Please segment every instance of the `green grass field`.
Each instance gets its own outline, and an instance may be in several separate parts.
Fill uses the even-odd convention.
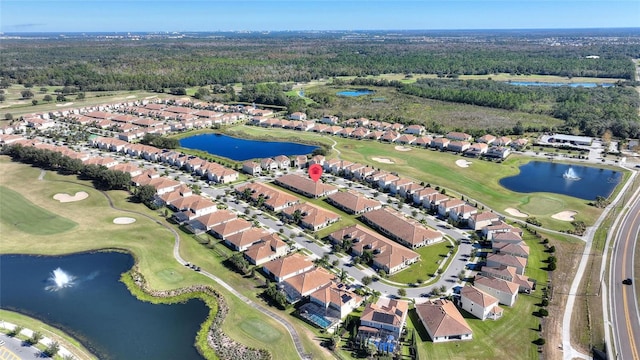
[[[418,181],[446,188],[449,193],[458,193],[500,212],[507,208],[512,207],[535,216],[541,221],[544,227],[556,230],[569,230],[574,227],[568,222],[552,219],[551,215],[564,210],[577,211],[576,220],[583,221],[587,224],[592,224],[602,211],[589,205],[587,201],[568,196],[551,193],[517,193],[506,189],[499,184],[500,178],[516,175],[519,171],[518,167],[534,159],[514,154],[502,163],[473,159],[471,165],[467,168],[458,167],[455,163],[461,156],[449,153],[414,147],[409,151],[397,151],[395,145],[373,141],[348,139],[337,137],[320,136],[314,133],[306,133],[280,129],[265,129],[247,126],[238,126],[227,129],[229,132],[239,136],[243,134],[252,137],[263,137],[269,134],[271,138],[291,141],[333,144],[332,139],[338,143],[336,147],[340,152],[340,158],[373,166],[385,170],[395,172]],[[393,164],[380,163],[373,159],[379,157],[389,159]],[[328,157],[336,157],[338,153],[332,152]]]
[[[441,262],[445,260],[446,255],[450,249],[451,244],[446,240],[439,243],[419,248],[415,250],[421,257],[420,261],[403,270],[400,272],[389,277],[389,280],[400,283],[409,284],[415,283],[419,280],[425,281],[434,276]]]
[[[26,199],[18,193],[4,186],[0,186],[0,219],[3,224],[3,232],[12,228],[33,235],[50,235],[62,233],[74,228],[78,224],[71,220],[63,217],[39,207]]]
[[[0,156],[0,185],[21,194],[29,201],[50,212],[57,212],[59,216],[75,220],[78,225],[73,229],[57,236],[55,242],[42,241],[43,237],[27,233],[15,228],[2,229],[2,237],[12,241],[0,241],[0,253],[12,253],[54,255],[109,248],[125,249],[134,255],[138,266],[150,286],[155,289],[164,290],[207,283],[224,295],[230,310],[223,324],[223,331],[233,339],[247,346],[266,349],[277,359],[295,358],[295,349],[285,329],[275,321],[263,315],[207,278],[179,264],[172,255],[174,241],[172,233],[160,226],[153,220],[138,216],[134,224],[124,226],[111,223],[115,217],[132,215],[108,207],[107,199],[88,182],[79,181],[71,177],[48,172],[44,181],[37,181],[40,170],[29,166],[11,162],[6,156]],[[202,269],[221,276],[235,288],[259,303],[263,302],[256,297],[255,284],[228,270],[214,252],[184,234],[181,243],[181,255],[190,262],[198,264]],[[128,194],[121,191],[108,192],[117,207],[143,212],[160,221],[165,221],[158,213],[127,200]],[[73,193],[79,186],[90,195],[80,202],[66,203],[63,208],[58,201],[52,199],[53,194],[60,192]],[[308,331],[301,327],[303,345],[315,358],[323,359],[327,356],[313,343],[313,335],[307,335]],[[281,339],[276,342],[265,340],[255,336],[267,328],[272,336]],[[253,319],[241,327],[237,325],[248,318]]]

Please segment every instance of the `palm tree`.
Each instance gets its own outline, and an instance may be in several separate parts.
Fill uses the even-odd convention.
[[[345,269],[343,267],[340,271],[339,278],[340,282],[344,283],[345,281],[348,277],[348,275]]]

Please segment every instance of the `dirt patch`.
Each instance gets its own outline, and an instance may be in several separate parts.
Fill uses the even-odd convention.
[[[84,192],[85,191],[75,192],[77,193],[73,196],[65,193],[59,193],[54,195],[53,198],[54,200],[58,200],[59,202],[64,203],[80,201],[85,199],[89,196],[88,193]]]
[[[66,103],[60,104],[56,104],[57,107],[63,107],[73,105],[73,102],[68,102]]]
[[[373,157],[372,156],[372,160],[380,163],[389,164],[395,164],[395,162],[387,158]]]
[[[468,161],[463,159],[460,159],[455,161],[456,165],[462,168],[467,168],[472,163]]]
[[[407,151],[411,151],[412,149],[410,147],[402,146],[395,146],[395,150],[400,151],[406,152]]]
[[[136,96],[135,95],[131,95],[126,97],[127,99],[136,98]]]
[[[136,222],[136,220],[135,218],[127,217],[117,217],[119,218],[115,218],[113,221],[114,224],[123,225],[131,224],[135,222]]]
[[[577,211],[562,211],[551,216],[552,218],[563,221],[574,221],[575,219],[575,215],[577,215]]]
[[[505,212],[515,217],[520,217],[524,218],[528,217],[528,214],[522,212],[517,209],[513,208],[507,208],[506,207]]]

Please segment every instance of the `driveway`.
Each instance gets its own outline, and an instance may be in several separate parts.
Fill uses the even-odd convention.
[[[0,360],[29,360],[42,359],[40,356],[40,350],[36,349],[36,348],[29,345],[18,339],[8,336],[4,334],[0,333],[0,340],[5,342],[4,346],[0,346]]]

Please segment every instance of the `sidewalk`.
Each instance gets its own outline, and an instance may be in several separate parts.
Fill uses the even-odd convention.
[[[73,359],[77,359],[77,357],[67,349],[61,345],[60,345],[58,353],[63,358],[67,357]],[[15,329],[16,325],[5,321],[0,319],[0,328],[6,329],[11,331]],[[48,347],[54,340],[47,337],[43,337],[38,343]],[[30,338],[33,336],[34,331],[29,329],[24,328],[19,334],[26,336]]]

